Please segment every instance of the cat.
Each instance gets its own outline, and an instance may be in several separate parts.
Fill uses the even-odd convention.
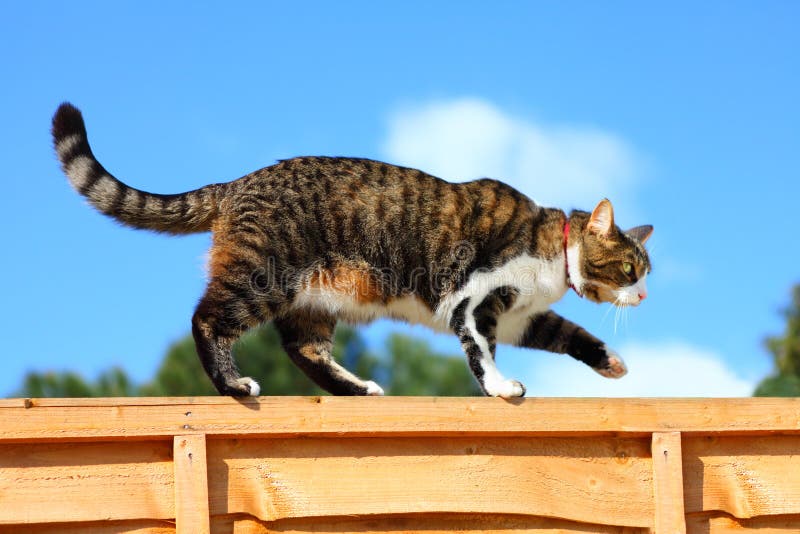
[[[519,381],[503,377],[494,363],[497,342],[567,354],[585,363],[605,377],[618,378],[628,372],[621,357],[588,331],[548,309],[572,288],[581,298],[624,306],[640,304],[647,295],[645,280],[652,267],[644,245],[654,229],[649,224],[623,231],[615,224],[612,204],[605,198],[591,212],[543,208],[507,184],[486,178],[464,183],[451,183],[417,170],[366,159],[334,157],[302,157],[287,159],[227,183],[214,184],[181,194],[154,194],[131,188],[113,177],[92,155],[81,111],[66,102],[59,107],[52,122],[53,141],[60,163],[72,186],[99,211],[128,226],[172,234],[212,231],[207,288],[192,317],[192,332],[203,367],[220,395],[259,396],[260,386],[252,378],[240,376],[231,352],[232,343],[246,330],[271,319],[281,335],[282,344],[292,361],[322,388],[335,395],[383,395],[383,390],[377,383],[360,379],[331,357],[333,331],[338,320],[359,323],[386,316],[458,335],[473,374],[486,395],[506,398],[524,396],[526,389]]]

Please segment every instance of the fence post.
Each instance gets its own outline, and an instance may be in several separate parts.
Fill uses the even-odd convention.
[[[195,435],[176,435],[173,442],[174,452],[175,509],[176,525],[176,533],[181,534],[210,534],[210,524],[206,448],[206,437],[202,434]]]
[[[654,522],[654,529],[656,534],[685,534],[686,530],[684,506],[681,437],[681,432],[654,432],[651,445],[653,469],[655,517]]]

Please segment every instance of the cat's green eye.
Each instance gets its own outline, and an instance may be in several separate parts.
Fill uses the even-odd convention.
[[[630,275],[633,271],[633,265],[629,262],[623,262],[622,267],[623,272],[627,275]]]

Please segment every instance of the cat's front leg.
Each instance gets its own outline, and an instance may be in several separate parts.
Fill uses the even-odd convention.
[[[486,395],[507,398],[524,396],[526,389],[519,381],[505,378],[496,367],[495,358],[497,318],[512,304],[513,294],[505,292],[505,288],[498,288],[482,299],[465,298],[455,308],[451,317],[450,326],[459,338],[468,360],[470,369]]]
[[[518,346],[544,350],[556,353],[568,354],[574,358],[587,364],[599,374],[607,378],[620,378],[627,373],[626,365],[620,356],[600,340],[578,325],[551,311],[547,311],[530,318],[522,335],[515,344]]]

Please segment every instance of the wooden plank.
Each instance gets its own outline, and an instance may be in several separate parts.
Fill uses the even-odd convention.
[[[202,435],[185,435],[174,437],[175,514],[176,522],[176,530],[178,534],[210,534],[210,522],[206,449],[206,438]]]
[[[800,399],[575,399],[533,398],[512,402],[494,398],[453,398],[395,397],[375,398],[307,397],[266,397],[239,401],[221,396],[195,399],[37,399],[4,401],[0,408],[0,441],[9,442],[170,438],[175,435],[204,434],[211,436],[398,436],[458,436],[462,435],[507,436],[562,435],[566,436],[625,434],[636,436],[679,430],[685,435],[706,434],[800,433]]]
[[[585,532],[633,531],[677,523],[678,513],[671,517],[662,497],[680,493],[674,459],[681,448],[687,532],[800,532],[800,441],[797,399],[560,399],[528,399],[516,402],[480,398],[460,399],[413,398],[347,399],[325,397],[248,399],[242,402],[222,397],[190,399],[13,399],[0,401],[0,532],[172,532],[174,517],[205,517],[205,526],[183,528],[191,532],[208,532],[208,524],[224,532],[427,532]],[[206,430],[214,437],[207,442],[211,485],[190,482],[207,476],[178,466],[190,463],[175,436],[184,437],[186,451],[204,440]],[[206,497],[189,494],[200,486],[206,489]],[[190,507],[206,502],[204,513]],[[463,514],[478,511],[482,520]],[[176,510],[176,500],[189,510]]]
[[[135,520],[133,521],[113,521],[66,523],[55,523],[32,525],[3,525],[2,534],[117,534],[121,533],[130,534],[175,534],[174,522],[161,521]]]
[[[456,513],[484,513],[550,517],[595,524],[647,527],[652,526],[652,464],[648,439],[500,438],[489,440],[465,438],[346,438],[296,438],[260,440],[208,440],[211,515],[246,514],[265,521],[305,517],[332,517],[383,514]]]
[[[722,517],[708,513],[688,514],[687,519],[687,528],[688,534],[745,534],[749,533],[758,534],[795,534],[800,531],[800,515],[763,516],[750,519],[737,519],[729,517]]]
[[[420,532],[426,534],[620,534],[646,534],[648,529],[579,523],[555,519],[483,514],[420,514],[408,516],[374,516],[358,518],[304,518],[264,522],[249,517],[237,516],[223,516],[212,518],[212,531],[240,534],[308,534],[340,534],[347,533],[370,534],[395,534]]]
[[[23,524],[57,522],[142,519],[174,519],[174,489],[172,467],[172,450],[167,442],[146,442],[126,443],[111,443],[0,445],[0,524]]]
[[[681,434],[677,432],[658,432],[653,434],[652,438],[653,488],[655,512],[654,524],[656,534],[686,534],[684,507],[681,445]]]
[[[725,512],[736,518],[789,514],[800,514],[800,436],[774,436],[769,438],[761,437],[706,437],[686,438],[683,443],[686,513],[709,511]]]
[[[800,515],[776,517],[765,516],[751,519],[735,519],[724,517],[711,518],[709,522],[709,534],[746,534],[749,532],[760,534],[797,534],[800,530]]]

